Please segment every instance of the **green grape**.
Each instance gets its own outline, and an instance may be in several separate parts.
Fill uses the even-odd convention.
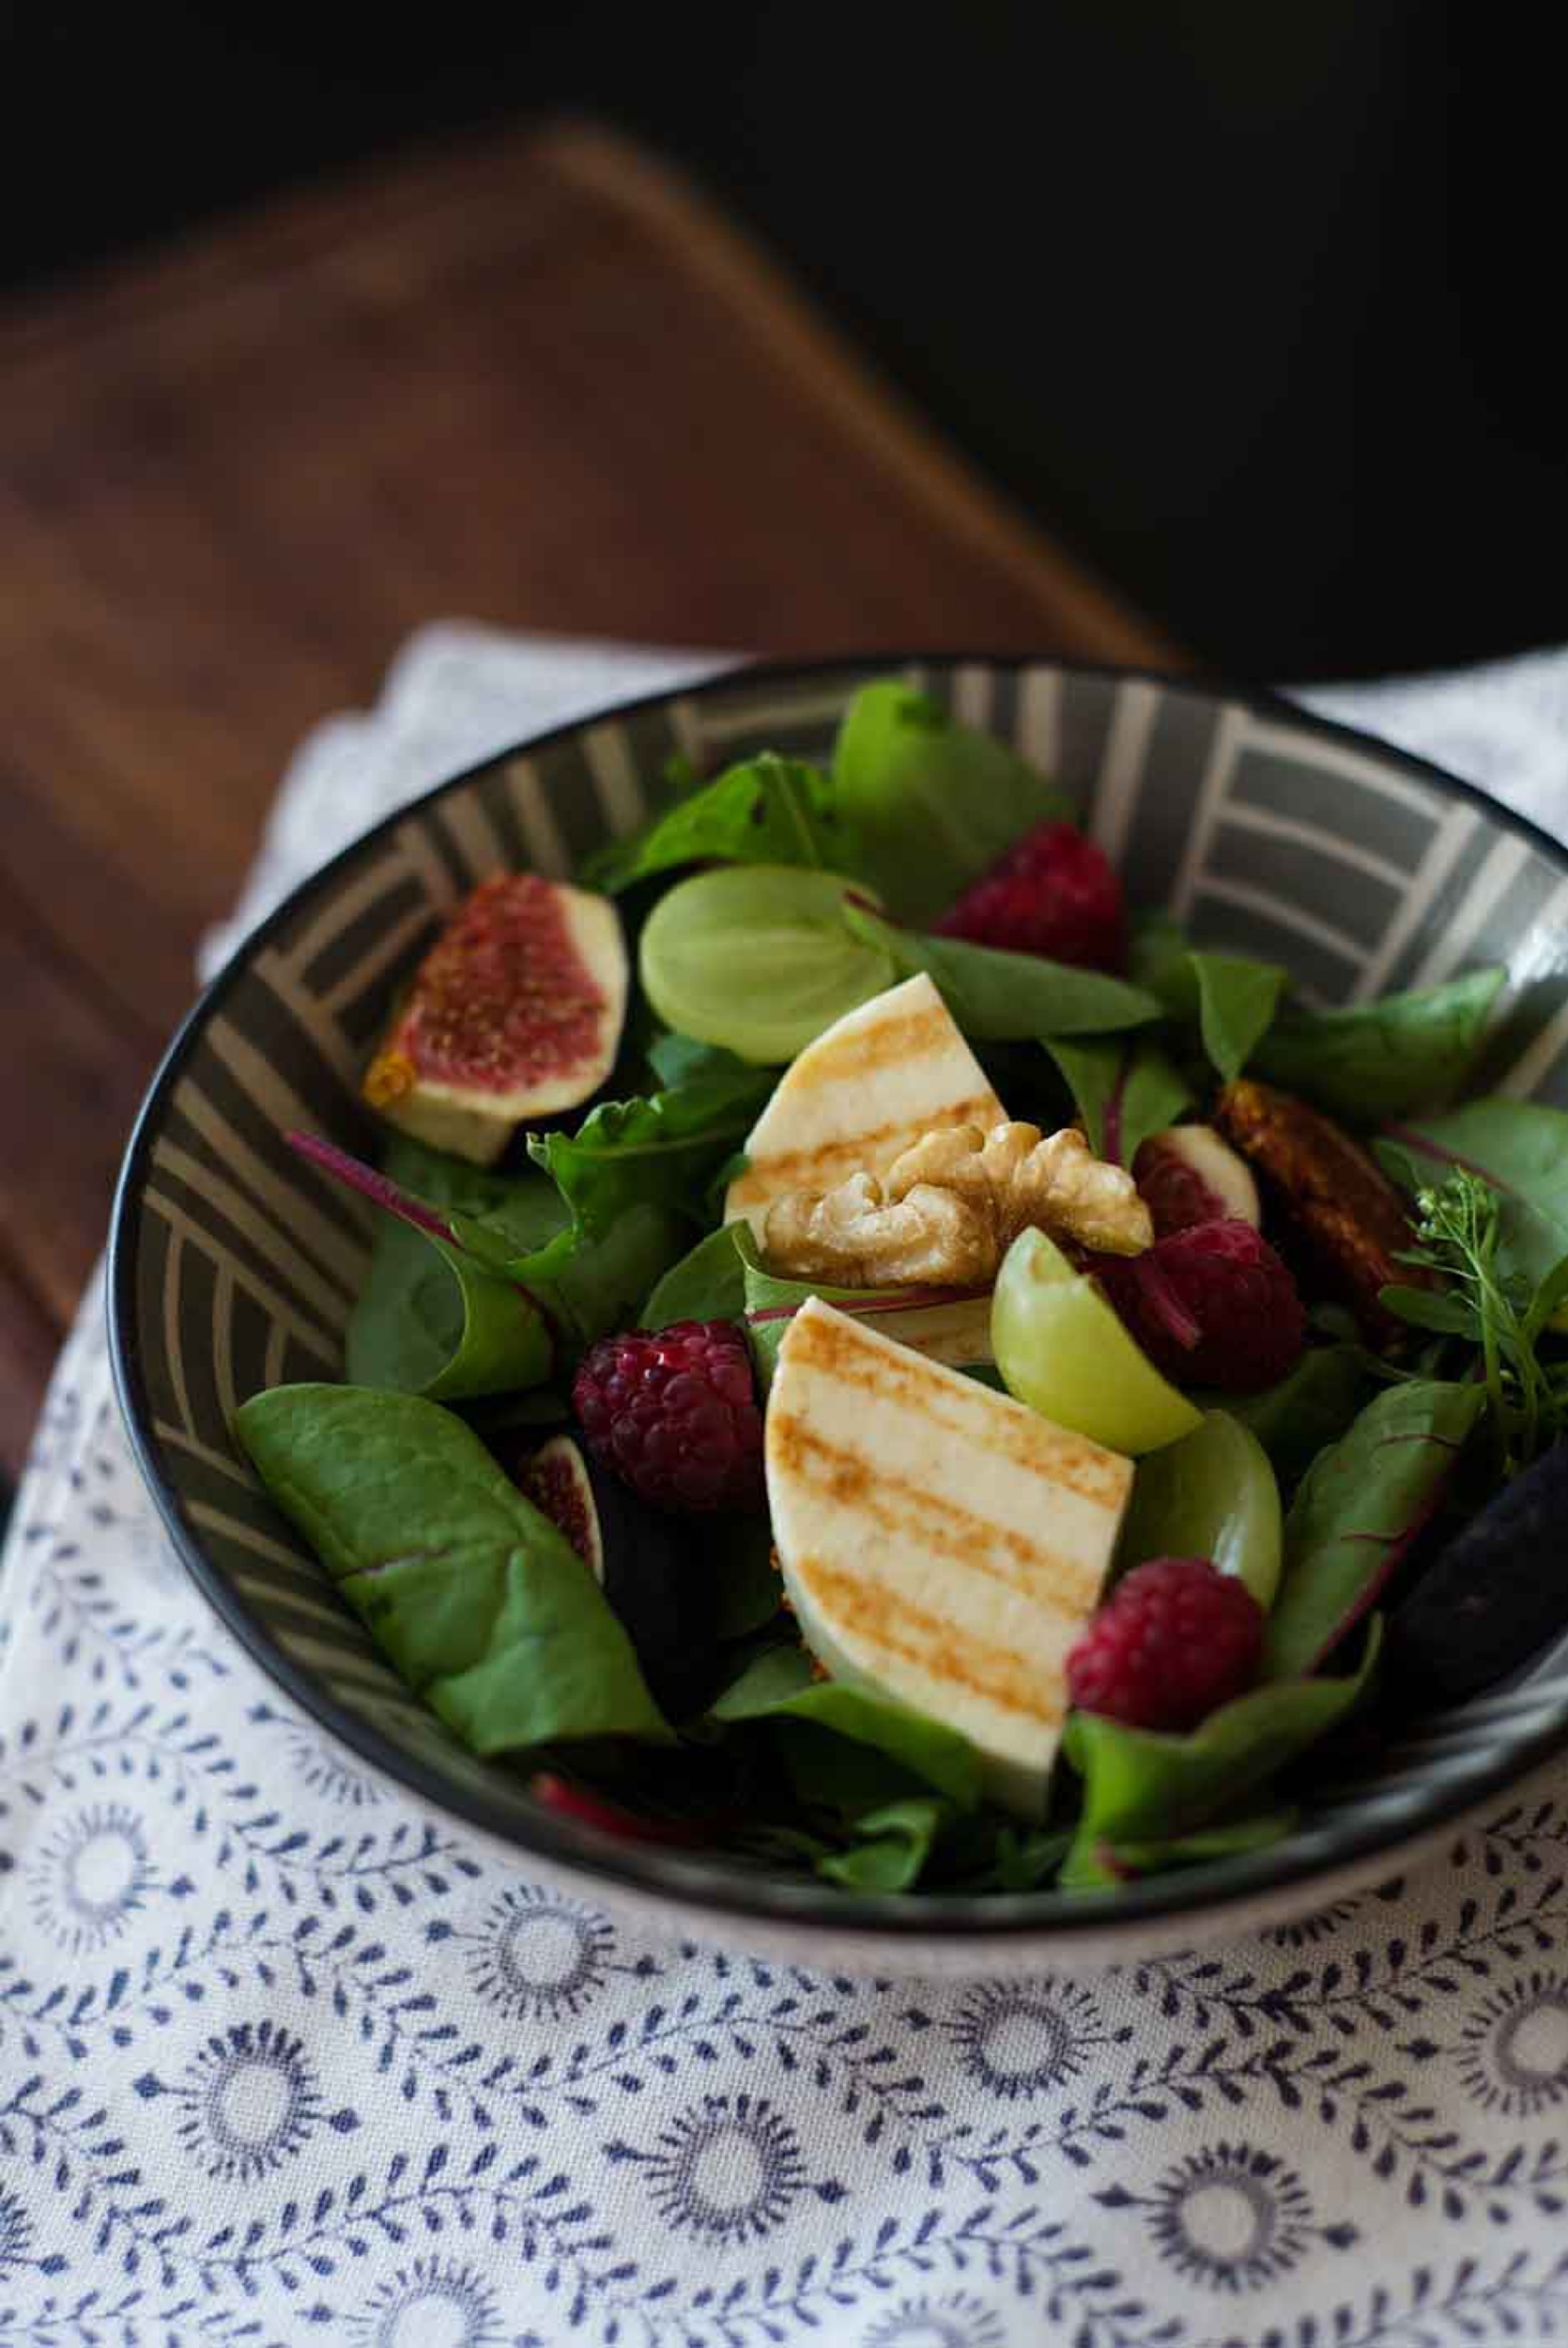
[[[845,1013],[892,985],[897,975],[889,957],[851,935],[838,917],[843,892],[859,885],[817,870],[764,865],[716,868],[681,882],[662,898],[643,928],[638,956],[642,986],[657,1015],[674,1029],[764,1066],[788,1061]]]
[[[1058,1424],[1126,1454],[1140,1456],[1192,1433],[1202,1423],[1201,1414],[1148,1361],[1096,1283],[1080,1274],[1044,1232],[1030,1228],[1012,1244],[998,1274],[992,1305],[992,1332],[994,1358],[1009,1392]]]
[[[1146,1459],[1138,1468],[1117,1552],[1118,1568],[1125,1569],[1157,1556],[1207,1557],[1222,1572],[1239,1576],[1263,1609],[1272,1605],[1281,1572],[1283,1517],[1278,1483],[1268,1459],[1250,1429],[1222,1411],[1208,1411],[1195,1431]]]

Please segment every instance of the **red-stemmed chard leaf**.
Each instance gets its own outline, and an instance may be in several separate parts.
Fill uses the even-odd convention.
[[[1412,1380],[1387,1388],[1361,1411],[1344,1436],[1322,1451],[1304,1477],[1285,1520],[1284,1572],[1266,1633],[1265,1674],[1272,1680],[1314,1673],[1374,1604],[1439,1505],[1486,1398],[1480,1384]]]

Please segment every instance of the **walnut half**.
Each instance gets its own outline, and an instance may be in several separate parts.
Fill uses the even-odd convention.
[[[1031,1226],[1098,1250],[1132,1256],[1153,1244],[1150,1216],[1128,1172],[1095,1159],[1081,1132],[1068,1128],[1044,1138],[1034,1124],[1007,1121],[985,1135],[971,1125],[930,1133],[897,1158],[882,1182],[861,1171],[826,1193],[796,1192],[776,1201],[767,1217],[763,1244],[770,1270],[793,1277],[829,1279],[847,1286],[906,1285],[972,1286],[992,1280],[1008,1247],[1021,1230]]]

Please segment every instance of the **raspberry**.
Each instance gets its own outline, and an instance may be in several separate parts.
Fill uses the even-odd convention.
[[[1050,821],[1033,827],[955,902],[935,926],[939,933],[976,943],[1091,967],[1120,969],[1126,954],[1126,925],[1120,882],[1100,848],[1072,825]]]
[[[1071,1705],[1145,1729],[1177,1731],[1192,1728],[1216,1708],[1248,1690],[1256,1676],[1262,1654],[1264,1614],[1241,1580],[1221,1572],[1207,1559],[1161,1557],[1136,1568],[1123,1579],[1068,1656],[1067,1676]]]
[[[585,1356],[573,1383],[573,1405],[592,1450],[645,1501],[666,1510],[698,1512],[755,1508],[763,1502],[762,1426],[746,1339],[734,1323],[719,1320],[677,1321],[656,1333],[637,1329],[599,1340]]]
[[[1158,1368],[1177,1384],[1213,1387],[1238,1393],[1259,1392],[1283,1379],[1297,1363],[1305,1342],[1306,1317],[1289,1269],[1255,1228],[1240,1219],[1214,1219],[1168,1233],[1142,1255],[1130,1258],[1098,1257],[1091,1266],[1132,1336]]]

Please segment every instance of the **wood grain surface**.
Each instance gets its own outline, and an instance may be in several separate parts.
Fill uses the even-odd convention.
[[[946,645],[1047,650],[1103,659],[1170,663],[1173,648],[1004,503],[855,360],[762,254],[665,166],[593,126],[569,124],[389,165],[345,185],[294,194],[178,250],[0,318],[0,772],[8,851],[0,867],[0,1048],[7,1075],[0,1164],[0,1462],[19,1463],[51,1357],[100,1245],[119,1151],[160,1047],[191,996],[195,938],[235,892],[289,748],[324,713],[367,701],[402,638],[437,615],[638,640],[791,653]]]

